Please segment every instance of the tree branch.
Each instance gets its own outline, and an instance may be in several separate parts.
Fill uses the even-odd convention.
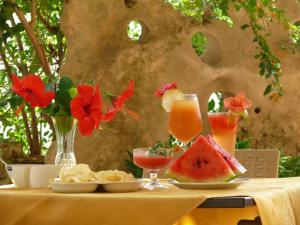
[[[58,66],[59,64],[57,71],[58,74],[60,70],[63,63],[63,58],[64,60],[66,50],[66,46],[64,45],[63,44],[61,39],[60,44],[58,47]]]
[[[23,74],[24,72],[24,68],[23,68],[24,66],[17,61],[14,56],[13,53],[12,53],[7,45],[7,43],[3,42],[3,44],[7,51],[7,53],[10,57],[13,62]]]
[[[24,50],[24,49],[19,33],[16,33],[15,36],[17,43],[19,51],[19,52],[23,52]],[[21,72],[24,74],[28,74],[28,71],[26,66],[22,63],[20,63],[21,68],[22,66]],[[13,17],[11,17],[11,22],[14,27],[16,26],[16,23]],[[21,60],[22,62],[22,58],[21,56]]]
[[[40,155],[41,153],[41,148],[39,140],[38,126],[36,114],[34,108],[30,107],[29,106],[29,110],[31,115],[32,121],[31,120],[32,137],[33,141],[34,151],[33,155],[36,156]]]
[[[34,148],[32,135],[30,129],[27,115],[24,109],[22,109],[21,112],[23,118],[23,122],[25,127],[25,131],[27,140],[28,141],[30,154],[32,154],[34,152]],[[5,66],[5,67],[9,80],[11,80],[12,72],[11,68],[10,67],[6,58],[5,53],[2,47],[3,46],[0,46],[0,50],[1,58]]]
[[[5,55],[5,52],[1,44],[0,47],[0,52],[1,60],[3,61],[5,68],[6,71],[8,76],[9,80],[11,80],[12,71],[10,66],[9,65],[9,64]]]
[[[57,34],[59,30],[59,27],[51,26],[48,22],[41,14],[39,10],[37,10],[37,16],[39,20],[43,23],[46,28],[50,33]]]
[[[55,129],[54,126],[52,118],[48,115],[46,114],[42,114],[42,115],[45,120],[46,121],[47,121],[53,133],[52,141],[55,141],[56,139]]]
[[[34,30],[30,25],[21,9],[15,4],[15,6],[14,8],[17,15],[19,19],[23,25],[25,29],[25,30],[29,37],[36,51],[38,58],[45,73],[49,76],[49,80],[51,81],[53,77],[52,78],[50,67],[46,57],[45,49],[44,48],[38,39],[37,35],[35,34]],[[13,0],[8,0],[12,3],[14,3]]]
[[[37,11],[36,0],[32,0],[31,5],[31,18],[30,25],[33,30],[36,22]]]
[[[22,109],[21,112],[23,118],[23,122],[25,127],[25,131],[29,146],[30,155],[34,154],[34,146],[31,132],[30,130],[28,118],[26,113],[24,109]]]

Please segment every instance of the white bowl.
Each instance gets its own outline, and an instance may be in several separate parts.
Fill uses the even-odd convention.
[[[16,165],[13,164],[5,166],[8,174],[13,183],[18,187],[30,187],[29,178],[30,166],[32,165]]]
[[[49,180],[53,180],[57,176],[59,172],[61,167],[59,166],[48,164],[11,164],[6,166],[6,169],[9,176],[13,182],[16,186],[16,187],[23,188],[30,187],[35,188],[48,187],[49,183]]]

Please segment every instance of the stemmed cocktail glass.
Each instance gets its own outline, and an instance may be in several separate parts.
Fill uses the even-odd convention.
[[[133,152],[133,160],[136,165],[144,169],[149,171],[150,177],[150,182],[143,186],[146,188],[152,190],[152,189],[161,188],[167,188],[161,184],[158,180],[157,178],[159,170],[166,168],[171,162],[173,158],[173,154],[172,150],[168,149],[156,149],[144,148],[140,148],[138,149],[134,149]]]
[[[196,94],[185,94],[183,100],[175,100],[173,104],[169,113],[169,118],[168,122],[169,132],[185,145],[185,149],[187,148],[187,144],[199,135],[203,128],[200,109],[197,96]]]

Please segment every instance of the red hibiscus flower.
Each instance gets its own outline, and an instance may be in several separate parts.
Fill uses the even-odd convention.
[[[54,98],[56,94],[52,91],[46,91],[46,88],[43,82],[39,76],[35,75],[29,75],[25,76],[21,79],[13,73],[12,78],[12,82],[13,84],[12,89],[15,93],[23,98],[33,107],[45,107],[49,105]]]
[[[71,110],[72,115],[78,120],[78,127],[80,131],[81,135],[86,136],[90,135],[93,131],[95,129],[99,127],[102,115],[101,109],[102,103],[98,85],[94,87],[87,85],[78,85],[77,89],[78,95],[73,98],[70,104]]]
[[[244,110],[252,106],[252,102],[246,97],[245,93],[240,93],[233,97],[225,98],[224,101],[224,106],[228,109],[233,112],[237,112],[237,113],[246,111]]]
[[[131,80],[129,82],[128,88],[124,90],[122,94],[114,99],[113,101],[113,105],[116,111],[120,111],[124,105],[125,101],[126,101],[132,97],[133,96],[134,88],[134,82],[135,81]]]
[[[113,99],[112,103],[113,107],[107,110],[107,112],[102,116],[102,120],[107,121],[111,121],[115,116],[117,112],[121,111],[124,106],[125,102],[133,96],[134,88],[134,82],[135,81],[131,80],[129,82],[128,88],[124,90],[122,94],[121,95],[114,98]],[[139,115],[125,107],[126,111],[131,115],[137,119],[139,118]]]
[[[167,84],[164,85],[162,89],[158,89],[155,94],[157,97],[162,97],[164,93],[168,90],[175,89],[177,89],[177,85],[174,81],[173,83]]]

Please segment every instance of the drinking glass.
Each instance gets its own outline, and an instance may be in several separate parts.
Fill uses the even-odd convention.
[[[228,151],[230,155],[234,156],[235,154],[235,148],[236,136],[238,125],[238,123],[240,119],[240,115],[235,113],[229,112],[211,112],[213,113],[208,113],[208,119],[213,137],[217,143],[217,144],[221,145],[224,149]]]
[[[149,171],[150,176],[150,180],[144,187],[151,190],[158,188],[166,188],[168,187],[162,185],[157,178],[159,170],[166,168],[169,165],[173,158],[173,154],[172,150],[168,149],[154,149],[144,148],[140,148],[138,149],[134,149],[133,152],[133,160],[135,164],[136,165],[144,169]]]
[[[200,109],[197,96],[196,94],[185,94],[185,100],[177,100],[172,104],[171,110],[169,114],[169,118],[168,122],[169,132],[184,144],[186,149],[186,144],[187,144],[200,134],[203,129],[203,125],[202,122]]]

